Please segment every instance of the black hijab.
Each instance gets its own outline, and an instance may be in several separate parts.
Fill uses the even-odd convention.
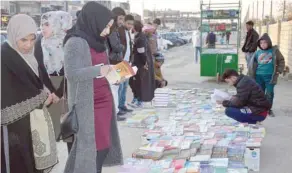
[[[86,40],[90,47],[91,48],[98,52],[103,52],[106,50],[105,43],[106,39],[100,36],[101,33],[110,21],[114,17],[111,11],[102,5],[96,2],[91,1],[91,2],[86,3],[78,15],[77,21],[71,32],[69,33],[64,41],[64,44],[71,37],[73,36],[80,37]]]

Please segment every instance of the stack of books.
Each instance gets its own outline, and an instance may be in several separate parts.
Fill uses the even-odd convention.
[[[167,107],[169,103],[170,99],[169,94],[170,96],[169,92],[170,94],[170,90],[166,88],[158,88],[158,90],[157,88],[155,92],[154,105],[156,107]]]

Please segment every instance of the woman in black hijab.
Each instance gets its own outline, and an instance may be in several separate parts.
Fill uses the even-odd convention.
[[[78,173],[85,172],[96,173],[101,173],[102,166],[109,165],[118,165],[123,163],[120,141],[116,120],[113,99],[109,84],[105,77],[110,70],[107,56],[105,43],[106,37],[109,33],[114,22],[112,13],[105,7],[95,2],[89,2],[83,8],[78,16],[77,22],[75,26],[75,30],[68,35],[68,39],[65,43],[65,75],[67,79],[68,87],[68,101],[70,109],[75,104],[75,108],[78,118],[79,130],[75,138],[66,166],[65,173]]]

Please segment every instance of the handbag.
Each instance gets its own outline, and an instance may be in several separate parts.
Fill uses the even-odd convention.
[[[73,135],[77,134],[79,127],[78,123],[78,119],[76,109],[77,97],[78,93],[79,83],[77,83],[77,85],[76,89],[74,102],[72,108],[66,113],[61,116],[61,128],[60,133],[58,138],[58,142],[60,139],[65,140],[69,138],[75,136]],[[65,93],[65,81],[64,83],[64,95]],[[64,110],[65,108],[65,103],[64,105]],[[66,96],[63,97],[66,99]]]

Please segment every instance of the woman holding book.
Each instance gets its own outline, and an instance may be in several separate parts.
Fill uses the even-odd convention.
[[[80,172],[101,173],[102,165],[116,165],[124,163],[120,144],[120,140],[116,122],[115,109],[113,98],[109,84],[105,76],[112,70],[108,64],[108,57],[106,53],[105,38],[109,34],[114,21],[112,13],[105,7],[95,2],[88,2],[84,6],[79,15],[73,31],[69,34],[67,42],[65,44],[65,74],[68,84],[68,101],[70,109],[76,102],[75,108],[78,118],[79,130],[77,134],[70,153],[64,173],[82,173]]]

